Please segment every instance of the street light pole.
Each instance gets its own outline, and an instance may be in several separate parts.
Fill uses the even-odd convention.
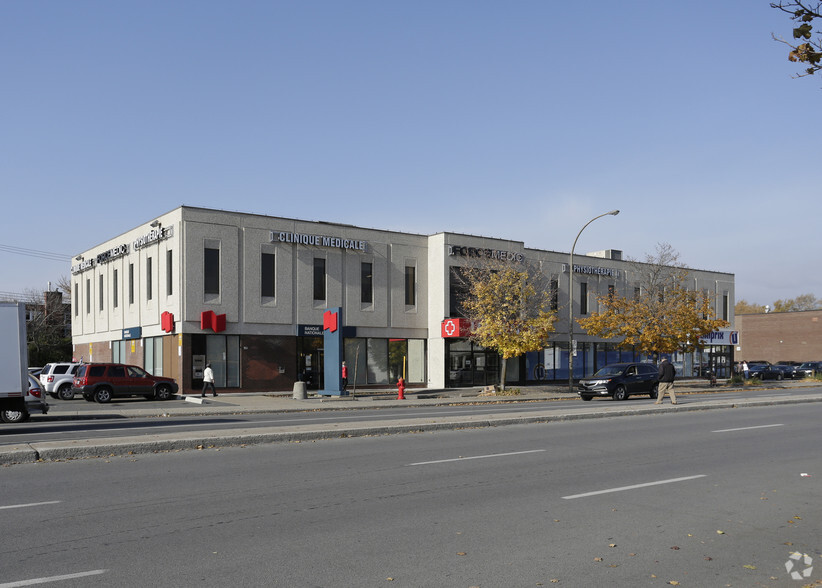
[[[618,209],[597,216],[588,221],[580,230],[575,239],[570,253],[569,262],[569,287],[568,310],[569,317],[568,336],[569,347],[568,352],[568,387],[571,394],[575,393],[573,382],[573,286],[574,264],[574,251],[578,240],[582,232],[594,221],[604,216],[620,214]]]

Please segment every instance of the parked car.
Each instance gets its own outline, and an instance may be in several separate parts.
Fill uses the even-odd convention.
[[[47,414],[49,407],[45,399],[45,395],[38,380],[30,374],[28,376],[28,388],[25,400],[25,409],[21,411],[17,410],[5,410],[0,413],[0,420],[6,423],[18,423],[27,421],[32,413],[36,413]]]
[[[171,378],[151,375],[142,368],[136,366],[123,364],[91,363],[79,365],[73,381],[73,393],[79,393],[88,401],[95,401],[99,403],[109,403],[113,397],[123,397],[139,395],[149,399],[167,400],[173,397],[179,389],[175,380]]]
[[[69,400],[73,398],[74,394],[72,390],[74,376],[81,363],[50,363],[43,367],[39,377],[41,383],[44,388],[45,392],[54,398],[60,398],[64,400]]]
[[[608,365],[600,369],[592,376],[580,380],[578,390],[581,399],[588,402],[595,396],[610,396],[615,400],[626,400],[630,395],[641,394],[648,394],[653,399],[657,398],[659,378],[657,365],[648,363],[624,363]]]
[[[783,380],[785,377],[784,372],[776,366],[760,364],[758,365],[749,365],[749,378],[757,378],[761,380],[773,379],[776,380]]]
[[[803,373],[805,377],[812,377],[818,374],[822,374],[822,362],[813,361],[811,362],[805,362],[801,364],[797,369]]]
[[[805,375],[803,371],[799,370],[798,365],[790,364],[785,364],[782,363],[771,366],[782,371],[786,379],[802,379]]]

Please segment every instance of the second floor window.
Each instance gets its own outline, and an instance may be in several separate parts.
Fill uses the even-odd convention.
[[[316,301],[324,301],[326,298],[326,260],[323,258],[315,258],[314,261],[313,288],[313,299]]]
[[[581,282],[580,285],[580,314],[584,315],[588,314],[588,286],[587,282]]]
[[[275,254],[271,253],[261,253],[261,297],[268,297],[272,298],[275,297],[275,273],[276,269],[275,264]]]
[[[204,250],[204,294],[220,294],[220,249],[205,247]]]
[[[373,264],[368,262],[363,262],[361,265],[361,303],[365,304],[369,304],[373,303]]]
[[[405,266],[405,304],[408,306],[412,306],[416,304],[416,268],[413,266]]]
[[[148,256],[146,266],[146,300],[152,300],[153,283],[152,282],[152,258]]]

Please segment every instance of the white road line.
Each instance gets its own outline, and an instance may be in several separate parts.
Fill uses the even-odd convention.
[[[574,499],[609,493],[619,492],[629,490],[658,485],[667,484],[691,480],[706,477],[706,475],[696,475],[694,476],[684,477],[658,481],[639,484],[591,492],[561,497],[564,499]]]
[[[105,573],[108,570],[92,570],[94,571],[83,572],[58,576],[31,579],[15,582],[0,584],[0,588],[15,588],[47,583],[81,578]]]
[[[0,510],[5,509],[23,508],[54,504],[58,504],[62,501],[50,501],[46,502],[42,502],[23,504],[0,506]]]
[[[748,430],[765,428],[776,427],[784,426],[784,424],[768,424],[770,425],[751,426],[749,427],[736,428],[717,430],[711,432],[715,433],[732,432]]]
[[[475,456],[457,458],[413,463],[406,465],[411,466],[427,465],[445,463],[469,460],[492,458],[498,457],[520,455],[547,451],[544,449],[539,449],[535,450],[531,450],[516,452]]]

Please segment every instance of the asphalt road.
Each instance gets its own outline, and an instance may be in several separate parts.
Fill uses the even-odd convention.
[[[58,442],[85,439],[121,439],[149,434],[188,433],[216,434],[239,429],[250,431],[264,429],[280,429],[297,425],[308,426],[325,426],[331,424],[364,424],[390,421],[399,423],[428,419],[443,419],[465,417],[532,415],[543,412],[548,408],[580,413],[600,409],[620,409],[629,407],[650,406],[652,401],[645,396],[636,396],[621,403],[602,398],[586,403],[578,399],[500,404],[464,404],[421,407],[416,406],[381,408],[377,410],[340,408],[336,410],[274,412],[179,416],[164,417],[100,418],[91,413],[84,419],[61,417],[61,412],[78,405],[84,406],[81,401],[52,401],[52,409],[47,420],[35,416],[27,423],[3,426],[0,438],[0,448],[38,441]],[[748,401],[775,396],[784,399],[811,397],[819,397],[822,392],[820,387],[796,387],[775,391],[771,389],[712,392],[679,396],[683,404],[704,402],[709,399],[718,399],[728,402]],[[127,407],[157,406],[158,412],[181,401],[159,402],[147,402],[141,399],[128,399],[112,405]]]
[[[51,579],[59,587],[118,586],[458,587],[573,586],[800,586],[822,578],[817,571],[802,582],[791,579],[784,564],[792,561],[799,574],[807,569],[804,559],[789,559],[795,551],[822,562],[820,487],[822,464],[818,447],[821,403],[684,412],[504,427],[157,454],[59,463],[23,464],[4,469],[0,525],[8,531],[0,560],[2,588]]]

